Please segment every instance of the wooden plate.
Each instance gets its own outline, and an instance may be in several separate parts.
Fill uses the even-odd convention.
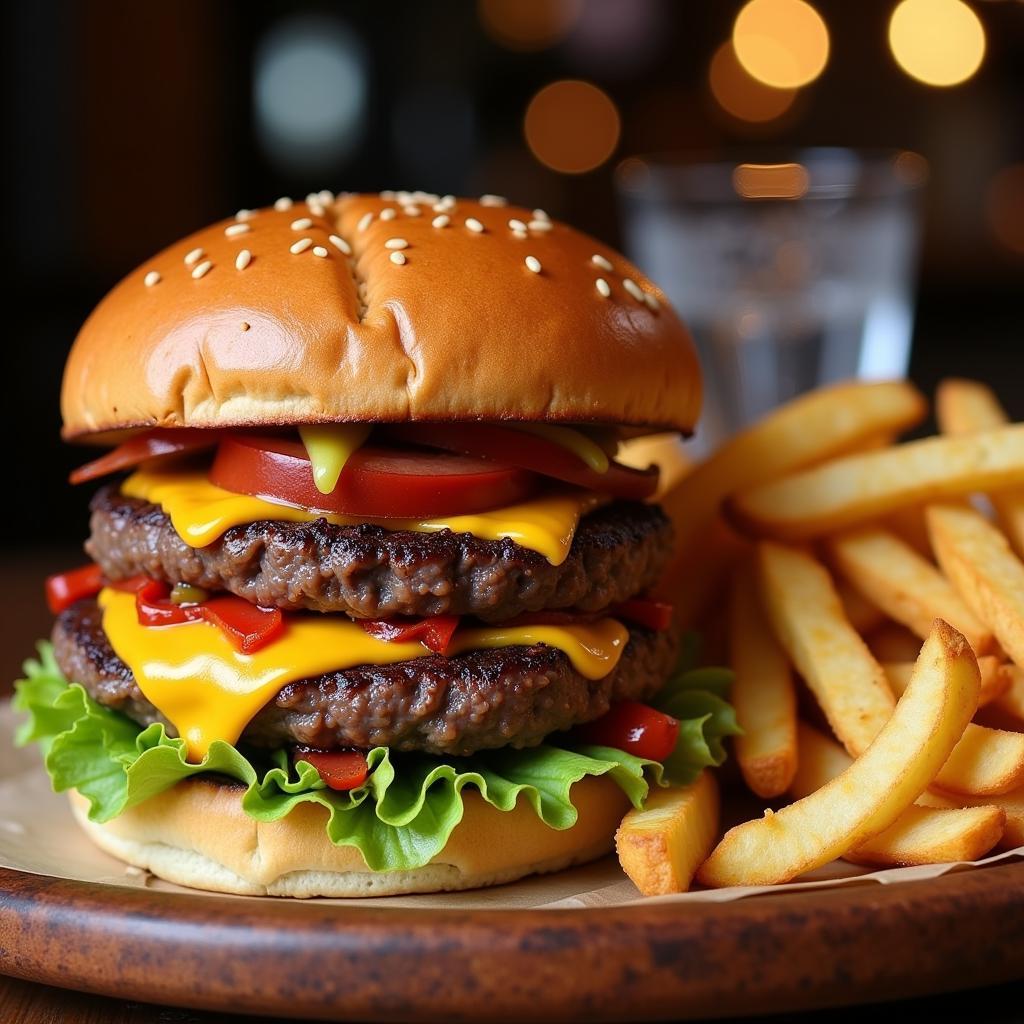
[[[183,894],[64,880],[0,868],[0,971],[39,982],[124,998],[209,1009],[338,1020],[628,1020],[780,1012],[952,990],[1024,978],[1024,863],[1017,862],[915,882],[768,895],[722,904],[637,904],[609,909],[444,911]]]

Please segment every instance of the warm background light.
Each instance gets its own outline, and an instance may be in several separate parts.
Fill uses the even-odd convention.
[[[712,94],[717,103],[730,115],[746,122],[761,123],[772,121],[779,117],[790,108],[796,95],[795,90],[771,88],[751,76],[738,61],[731,41],[726,41],[715,53],[710,64],[709,81]]]
[[[809,176],[806,168],[800,164],[793,163],[783,164],[741,164],[734,169],[732,177],[734,189],[739,196],[748,199],[797,199],[806,194],[809,184]]]
[[[616,106],[607,94],[592,84],[577,80],[562,80],[550,84],[539,91],[530,102],[525,115],[524,130],[528,146],[538,161],[553,169],[565,173],[583,173],[602,165],[615,150],[619,139],[621,123]]]
[[[1002,169],[994,177],[988,191],[986,206],[986,214],[990,229],[999,242],[1013,252],[1024,254],[1024,163],[1018,163]]]
[[[732,41],[738,60],[750,75],[769,86],[792,89],[808,84],[819,76],[825,67],[829,53],[829,37],[826,25],[816,10],[803,0],[750,0],[740,11],[734,24]]]
[[[550,47],[564,38],[580,16],[583,6],[582,0],[478,0],[478,12],[482,25],[490,36],[507,48],[523,51],[533,51]]]
[[[985,54],[986,42],[984,28],[974,11],[960,0],[904,0],[895,9],[890,19],[888,35],[890,47],[897,62],[907,74],[930,86],[952,86],[967,80],[977,71]]]

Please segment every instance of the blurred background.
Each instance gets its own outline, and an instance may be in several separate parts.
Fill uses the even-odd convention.
[[[912,329],[911,375],[926,389],[947,373],[993,380],[1013,414],[1024,415],[1022,301],[1024,297],[1024,4],[1015,0],[752,0],[436,0],[428,4],[368,2],[37,2],[6,5],[8,161],[14,179],[4,196],[13,326],[8,329],[10,427],[19,442],[8,490],[34,500],[6,505],[5,570],[66,564],[87,530],[86,493],[65,487],[65,474],[83,455],[59,443],[58,387],[65,354],[88,311],[122,275],[171,241],[233,211],[316,190],[420,189],[455,194],[500,193],[629,250],[694,323],[706,353],[724,336],[722,372],[727,379],[733,346],[764,327],[763,313],[730,310],[728,327],[708,328],[691,284],[703,257],[686,246],[709,226],[709,243],[733,262],[715,286],[733,287],[735,260],[765,251],[804,298],[820,275],[807,267],[806,247],[826,242],[838,259],[873,266],[875,291],[896,290],[878,331],[859,326],[842,351],[877,350],[899,362]],[[801,202],[795,226],[730,220],[742,199]],[[807,146],[870,150],[870,159],[827,153],[822,174]],[[754,244],[778,229],[799,237],[797,248]],[[881,247],[895,262],[875,259],[864,239],[886,235]],[[700,178],[679,167],[720,160]],[[814,347],[828,328],[802,322]]]

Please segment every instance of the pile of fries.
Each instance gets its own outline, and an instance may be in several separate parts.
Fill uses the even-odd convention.
[[[694,878],[708,886],[781,884],[839,857],[863,865],[888,866],[976,860],[994,849],[1024,846],[1024,424],[1011,424],[991,390],[976,382],[949,379],[939,389],[935,409],[941,435],[898,444],[893,439],[926,418],[927,402],[908,382],[843,384],[803,396],[742,433],[684,476],[662,500],[678,531],[669,585],[682,625],[723,639],[721,654],[736,673],[731,698],[744,734],[734,744],[735,759],[748,788],[772,807],[720,836],[718,788],[708,772],[691,786],[665,789],[624,819],[617,836],[620,863],[644,895],[686,891]]]

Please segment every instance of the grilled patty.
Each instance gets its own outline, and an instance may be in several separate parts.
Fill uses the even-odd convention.
[[[380,746],[440,754],[467,755],[479,750],[538,745],[547,735],[600,717],[615,700],[645,700],[658,691],[671,670],[676,651],[674,634],[635,628],[614,672],[594,682],[576,673],[565,653],[542,644],[477,651],[450,658],[434,655],[386,666],[363,666],[290,683],[258,713],[245,730],[241,740],[262,748],[302,745],[323,749]],[[142,725],[165,720],[141,692],[128,666],[116,656],[103,630],[98,605],[90,600],[78,602],[59,616],[52,631],[57,661],[67,678],[82,685],[97,702],[122,712]]]
[[[582,518],[564,564],[554,567],[541,555],[510,540],[487,541],[467,533],[390,531],[374,525],[336,526],[322,520],[303,524],[263,521],[231,528],[209,546],[196,549],[185,544],[160,506],[120,494],[114,487],[100,489],[92,503],[91,536],[85,549],[113,580],[143,574],[172,583],[183,582],[214,590],[227,590],[259,605],[346,613],[357,619],[394,616],[473,615],[487,621],[502,621],[526,611],[566,608],[597,610],[640,593],[656,582],[671,551],[671,523],[658,506],[618,500]]]

